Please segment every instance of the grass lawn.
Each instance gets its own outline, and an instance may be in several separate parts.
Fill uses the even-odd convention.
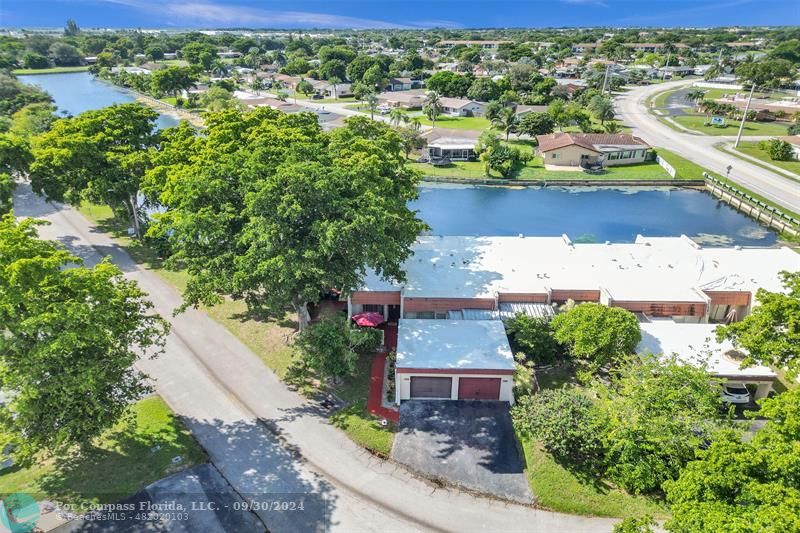
[[[491,127],[491,122],[487,119],[483,117],[454,117],[442,115],[437,118],[434,126],[438,128],[455,129],[482,131]],[[433,126],[433,122],[424,116],[420,116],[420,123],[424,125]]]
[[[723,127],[705,126],[704,123],[710,119],[707,115],[679,115],[672,117],[674,121],[687,128],[700,132],[706,135],[719,136],[725,135],[730,136],[734,136],[738,133],[739,122],[734,120],[726,119],[727,126]],[[746,122],[743,131],[743,136],[787,136],[788,126],[779,123],[771,122]]]
[[[16,69],[11,72],[15,75],[27,75],[50,74],[88,71],[89,66],[67,66],[63,67],[55,67],[44,69]]]
[[[650,162],[625,166],[609,167],[604,174],[596,175],[587,174],[581,171],[553,171],[543,168],[541,157],[535,157],[529,164],[516,172],[512,179],[543,180],[551,181],[566,180],[668,180],[672,178],[656,162]],[[426,176],[459,178],[466,179],[486,179],[483,162],[455,162],[446,167],[438,167],[425,163],[410,163],[409,166],[418,170]],[[492,172],[491,178],[500,178],[499,174]],[[521,144],[521,142],[513,142],[509,144]],[[685,176],[678,179],[690,179]]]
[[[674,89],[672,90],[668,90],[657,94],[651,101],[653,108],[660,109],[664,109],[666,106],[666,102],[667,98],[679,89]]]
[[[167,104],[174,106],[177,104],[177,98],[175,97],[164,97],[159,100]]]
[[[769,164],[773,165],[800,176],[800,161],[796,160],[790,161],[776,161],[771,159],[766,151],[761,149],[759,146],[760,143],[755,141],[748,141],[744,142],[741,142],[736,150]]]
[[[594,483],[583,480],[559,464],[531,440],[520,439],[526,463],[526,473],[533,493],[537,499],[537,503],[556,512],[585,515],[620,518],[649,514],[657,518],[667,518],[669,514],[665,504],[647,497],[630,495],[625,492],[606,485],[602,482]]]
[[[746,188],[713,172],[708,171],[702,167],[674,153],[662,148],[657,148],[657,153],[675,168],[678,176],[682,179],[702,179],[702,173],[705,172],[719,180],[730,185],[747,194],[763,202],[768,205],[780,210],[785,213],[796,218],[800,218],[800,214],[791,211],[774,203]]]
[[[159,397],[150,397],[133,404],[131,418],[122,422],[97,439],[92,449],[84,455],[73,453],[62,456],[45,458],[30,467],[13,467],[0,474],[0,495],[18,492],[31,493],[37,500],[48,499],[71,503],[85,501],[108,503],[117,501],[136,492],[152,482],[207,460],[206,456],[189,432]],[[184,460],[178,465],[172,465],[172,457],[181,456]]]
[[[391,422],[385,427],[380,426],[378,419],[370,414],[366,409],[371,367],[373,355],[362,356],[358,365],[358,370],[355,376],[336,388],[335,392],[341,399],[349,404],[333,415],[332,420],[335,426],[343,430],[354,442],[380,456],[389,457],[394,437],[394,428]]]

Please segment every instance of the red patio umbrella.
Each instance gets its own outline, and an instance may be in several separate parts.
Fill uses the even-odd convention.
[[[376,327],[384,322],[384,318],[381,313],[373,312],[363,312],[352,316],[352,320],[359,326],[366,327]]]

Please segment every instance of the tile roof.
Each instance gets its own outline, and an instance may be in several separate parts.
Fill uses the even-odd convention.
[[[553,133],[553,134],[537,136],[540,152],[546,152],[572,145],[576,145],[595,152],[601,152],[599,146],[619,145],[620,146],[635,146],[637,145],[649,148],[650,146],[640,138],[627,134],[590,134],[568,133]]]

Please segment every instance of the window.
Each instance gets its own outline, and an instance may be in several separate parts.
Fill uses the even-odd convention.
[[[369,304],[365,304],[363,305],[362,306],[362,311],[365,312],[372,312],[383,313],[384,307],[383,305]]]
[[[447,312],[437,312],[434,314],[434,318],[437,319],[447,319]]]
[[[552,153],[551,159],[561,159],[561,154],[559,153]]]
[[[429,319],[435,319],[435,314],[431,311],[425,311],[421,312],[411,313],[406,312],[406,318]]]
[[[608,160],[615,160],[619,159],[620,153],[618,152],[612,152],[608,154]]]

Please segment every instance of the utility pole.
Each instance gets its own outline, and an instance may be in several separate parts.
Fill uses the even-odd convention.
[[[662,75],[662,81],[664,81],[667,71],[668,70],[666,70],[669,65],[671,57],[671,52],[669,52],[668,55],[666,62],[664,66],[664,71]]]
[[[755,87],[755,83],[751,83],[751,90],[747,100],[743,115],[737,135],[735,143],[734,148],[738,148],[743,131],[744,126],[747,116]]]
[[[603,83],[601,94],[605,94],[606,86],[608,78],[609,73],[610,65],[611,64],[607,65]]]

